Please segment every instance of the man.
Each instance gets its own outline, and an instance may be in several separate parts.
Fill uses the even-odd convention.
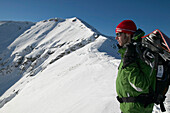
[[[119,51],[118,51],[121,55],[121,61],[119,67],[118,74],[116,82],[116,89],[118,96],[117,98],[120,103],[120,108],[122,113],[152,113],[153,107],[153,103],[150,98],[152,98],[152,93],[155,89],[155,71],[152,71],[152,70],[149,65],[148,65],[143,61],[140,58],[137,52],[136,51],[136,46],[132,43],[132,39],[135,33],[138,32],[135,23],[131,20],[123,20],[116,28],[116,38],[115,38],[118,42]],[[144,35],[144,31],[140,32]]]

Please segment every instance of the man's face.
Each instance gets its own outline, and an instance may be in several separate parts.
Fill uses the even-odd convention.
[[[128,42],[129,38],[127,37],[126,37],[125,33],[119,32],[116,33],[116,38],[115,38],[118,42],[120,46],[122,46]]]

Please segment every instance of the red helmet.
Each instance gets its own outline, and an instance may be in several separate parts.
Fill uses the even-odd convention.
[[[136,24],[131,20],[125,20],[121,22],[116,28],[116,32],[121,32],[130,34],[134,34],[134,33],[137,29]]]

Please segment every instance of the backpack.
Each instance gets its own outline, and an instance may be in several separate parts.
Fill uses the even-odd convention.
[[[154,69],[155,69],[157,73],[156,76],[156,87],[155,91],[151,90],[150,92],[152,97],[150,97],[150,101],[146,104],[153,103],[160,104],[160,107],[162,112],[166,111],[163,103],[165,100],[166,96],[165,96],[168,90],[170,83],[170,38],[169,38],[163,33],[158,29],[155,30],[151,33],[145,36],[141,37],[140,35],[143,35],[144,32],[140,29],[138,29],[133,38],[133,42],[136,46],[136,50],[142,60],[146,62],[152,68],[152,72],[150,73],[151,75]],[[148,101],[147,99],[146,101]]]

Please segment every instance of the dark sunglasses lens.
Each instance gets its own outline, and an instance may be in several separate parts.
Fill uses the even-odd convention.
[[[117,38],[118,37],[121,36],[121,35],[120,31],[119,33],[116,33]]]

